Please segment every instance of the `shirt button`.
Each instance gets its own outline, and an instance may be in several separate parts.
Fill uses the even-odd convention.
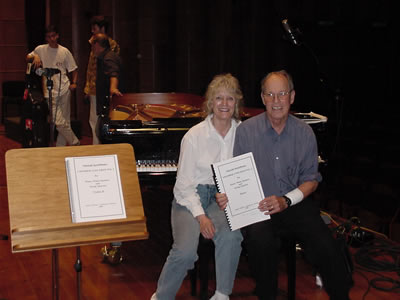
[[[279,160],[279,157],[278,156],[274,159]]]

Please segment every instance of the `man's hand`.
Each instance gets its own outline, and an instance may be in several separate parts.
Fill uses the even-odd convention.
[[[122,94],[118,89],[118,85],[119,81],[117,77],[110,77],[110,98],[111,100],[113,95],[122,96]]]
[[[77,88],[77,84],[75,83],[71,83],[69,87],[70,90],[73,91]]]
[[[267,215],[271,215],[280,212],[284,210],[288,207],[284,198],[273,195],[263,199],[263,200],[259,202],[259,206],[258,207],[260,211],[265,212],[264,214]]]
[[[203,214],[196,217],[200,225],[200,231],[204,238],[208,239],[212,239],[215,233],[215,228],[212,222],[206,215]]]
[[[34,54],[33,57],[32,63],[33,65],[36,69],[42,66],[42,63],[40,57],[38,55]]]
[[[113,95],[122,96],[122,93],[116,88],[110,88],[110,97],[111,99]]]
[[[215,193],[216,201],[220,209],[223,210],[226,208],[228,201],[228,199],[225,193],[216,193],[216,195]]]

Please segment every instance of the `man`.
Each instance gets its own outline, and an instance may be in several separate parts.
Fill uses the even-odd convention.
[[[96,126],[98,118],[96,111],[96,62],[96,58],[92,50],[90,53],[86,77],[86,82],[84,90],[85,95],[89,98],[90,104],[90,108],[89,123],[92,130],[92,135],[93,137],[92,142],[94,145],[100,143],[99,139],[96,133]],[[95,34],[100,33],[106,34],[108,26],[108,23],[104,17],[105,16],[94,16],[91,20],[91,28],[92,36],[89,42],[92,43],[93,37]],[[120,53],[120,48],[116,41],[109,37],[108,38],[111,50],[118,54]]]
[[[101,33],[93,35],[92,44],[92,50],[97,60],[96,83],[96,113],[98,117],[98,122],[100,116],[108,114],[109,105],[113,95],[123,96],[122,95],[118,88],[121,66],[120,56],[111,50],[108,38],[105,34]],[[98,132],[99,123],[96,126]]]
[[[289,114],[290,107],[296,97],[293,82],[287,71],[270,72],[261,82],[261,98],[266,108],[266,112],[245,121],[238,127],[234,148],[234,157],[248,152],[253,152],[260,178],[266,198],[260,201],[258,209],[270,215],[272,219],[250,225],[242,229],[245,242],[245,248],[248,252],[250,268],[256,282],[256,293],[259,299],[265,300],[276,299],[277,293],[279,238],[284,235],[293,237],[301,243],[307,257],[321,275],[324,286],[331,299],[347,300],[351,282],[351,274],[347,274],[345,262],[328,227],[324,224],[320,216],[320,211],[308,197],[317,187],[322,178],[318,171],[317,146],[315,135],[309,125]],[[217,201],[221,208],[225,208],[228,200],[225,194],[219,194]]]
[[[75,145],[80,145],[79,140],[72,130],[70,123],[70,116],[71,106],[70,104],[71,94],[76,88],[78,72],[76,63],[70,51],[66,48],[58,44],[59,35],[55,26],[51,25],[46,28],[46,33],[45,38],[48,44],[39,45],[30,53],[26,57],[27,62],[31,62],[36,69],[43,68],[39,74],[42,73],[53,81],[52,95],[52,119],[58,132],[56,146]],[[48,100],[49,95],[47,88],[43,88],[44,97]],[[72,73],[72,82],[71,84],[67,74]]]

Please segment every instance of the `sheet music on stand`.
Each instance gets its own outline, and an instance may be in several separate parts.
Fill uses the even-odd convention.
[[[117,155],[112,155],[87,156],[73,157],[66,157],[65,160],[72,221],[74,223],[109,220],[126,218],[126,214]]]
[[[80,263],[79,246],[86,245],[104,243],[115,241],[131,241],[147,239],[148,235],[137,172],[134,164],[135,158],[132,145],[125,143],[109,145],[104,144],[69,147],[52,147],[13,149],[7,151],[5,156],[7,176],[8,208],[9,206],[11,250],[14,253],[52,249],[52,276],[51,287],[53,291],[53,298],[58,300],[58,248],[71,247],[77,247],[77,259],[74,266],[77,274],[77,292],[79,299],[80,283]],[[94,156],[103,157],[108,155],[115,157],[110,165],[118,166],[118,172],[115,170],[115,177],[119,177],[123,190],[123,199],[121,196],[125,218],[94,222],[76,223],[71,222],[71,215],[65,158],[67,157],[82,158]],[[21,186],[21,180],[26,174],[30,174],[30,178]]]

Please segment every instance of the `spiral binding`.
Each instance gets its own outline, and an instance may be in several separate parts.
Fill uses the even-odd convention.
[[[219,194],[221,192],[218,181],[215,170],[214,166],[212,163],[211,167],[216,188]],[[229,218],[229,216],[227,212],[227,206],[224,210],[230,230],[233,231],[232,228],[231,222]]]

